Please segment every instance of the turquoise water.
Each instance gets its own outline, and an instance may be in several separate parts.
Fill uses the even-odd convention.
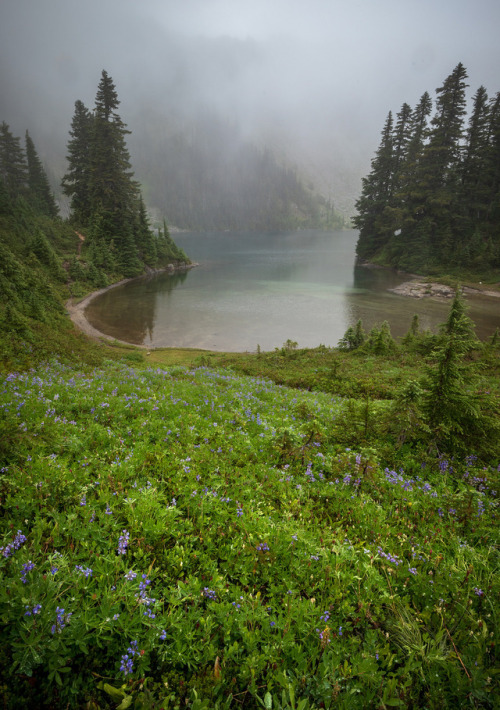
[[[236,234],[230,233],[196,234],[185,233],[175,235],[176,241],[198,266],[186,273],[173,275],[163,274],[137,279],[107,292],[92,301],[85,313],[90,323],[99,330],[120,340],[152,347],[189,347],[234,351],[272,350],[289,339],[298,343],[299,347],[335,346],[349,325],[361,318],[366,329],[387,319],[395,336],[402,335],[408,330],[413,314],[419,313],[421,327],[435,329],[446,317],[450,303],[426,299],[418,300],[393,294],[386,290],[409,278],[386,270],[373,270],[354,266],[357,231],[322,232],[315,230],[301,230],[288,233],[272,234]],[[479,337],[486,338],[500,325],[500,300],[475,296],[468,300]]]

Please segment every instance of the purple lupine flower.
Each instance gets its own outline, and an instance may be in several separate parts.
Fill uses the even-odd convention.
[[[203,590],[203,596],[207,598],[215,601],[216,599],[216,591],[212,590],[207,587],[206,586]]]
[[[75,567],[75,571],[77,571],[82,574],[87,578],[91,577],[93,573],[92,569],[88,567],[85,568],[81,565],[76,565]]]
[[[27,584],[27,574],[32,570],[35,568],[35,564],[30,560],[22,566],[21,577],[23,584]]]
[[[126,549],[128,545],[130,535],[128,531],[124,529],[122,532],[122,534],[119,539],[118,546],[118,554],[122,554],[122,555],[126,553]]]
[[[61,633],[62,629],[65,627],[73,613],[65,613],[64,608],[56,607],[56,621],[51,628],[51,632],[54,636],[55,633]]]
[[[162,640],[165,640],[167,636],[167,634],[166,630],[162,630],[162,631],[159,637],[161,641]]]
[[[266,542],[262,543],[261,543],[256,546],[256,550],[262,552],[269,551],[270,548]]]
[[[125,676],[133,673],[133,659],[126,654],[124,654],[121,658],[121,660],[120,671],[124,673]]]
[[[129,572],[124,575],[125,579],[129,581],[130,581],[136,578],[137,577],[137,573],[131,570]]]
[[[484,595],[484,591],[481,589],[475,586],[473,590],[476,595],[480,597]]]
[[[0,553],[3,557],[8,558],[12,555],[13,551],[18,550],[22,544],[27,540],[26,536],[19,530],[18,530],[15,537],[13,542],[4,547],[0,548]]]

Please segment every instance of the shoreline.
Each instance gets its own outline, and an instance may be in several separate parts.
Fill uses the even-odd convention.
[[[400,295],[419,299],[427,297],[432,297],[442,300],[453,298],[455,291],[454,287],[449,286],[438,281],[424,280],[428,277],[398,270],[388,266],[376,264],[369,262],[362,262],[358,264],[362,268],[388,270],[400,275],[408,277],[409,280],[404,282],[393,288],[388,288],[387,291]],[[473,282],[474,286],[469,286],[465,285],[461,287],[464,294],[500,298],[500,282],[489,287],[483,286],[482,282]],[[494,286],[498,286],[498,290],[494,290]]]
[[[387,289],[389,292],[408,297],[419,299],[432,297],[441,300],[445,300],[452,299],[456,293],[454,288],[438,282],[425,282],[418,278],[414,278],[410,281],[406,281],[395,287]],[[478,287],[462,286],[462,290],[465,295],[481,296],[500,298],[500,291],[496,291],[484,289]]]
[[[149,269],[146,273],[139,276],[123,279],[108,286],[92,292],[75,303],[75,299],[72,296],[65,304],[65,308],[69,317],[75,326],[87,336],[95,340],[100,340],[104,339],[110,342],[114,342],[132,348],[138,348],[148,350],[152,350],[156,349],[143,344],[134,344],[116,338],[100,331],[93,327],[87,319],[85,315],[85,309],[95,298],[108,291],[125,284],[138,279],[153,275],[167,272],[172,274],[189,270],[200,264],[193,263],[175,268]]]

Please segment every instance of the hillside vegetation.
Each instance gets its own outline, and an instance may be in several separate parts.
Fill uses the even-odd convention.
[[[137,369],[111,361],[93,369],[51,363],[34,371],[4,376],[0,396],[2,422],[1,521],[1,692],[5,707],[276,708],[494,707],[498,701],[496,642],[498,595],[497,519],[498,457],[486,463],[473,452],[453,457],[398,442],[387,422],[397,416],[401,435],[413,412],[396,400],[357,398],[287,388],[262,377],[241,376],[230,370],[180,366]],[[387,450],[397,449],[387,466]]]

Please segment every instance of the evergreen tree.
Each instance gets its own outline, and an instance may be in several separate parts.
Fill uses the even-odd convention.
[[[71,126],[70,134],[71,138],[68,143],[68,153],[67,157],[69,168],[62,181],[63,192],[71,198],[72,217],[75,222],[82,225],[86,225],[91,217],[90,182],[90,151],[93,123],[93,118],[91,113],[79,99],[75,104],[75,110]]]
[[[104,215],[109,236],[114,238],[118,250],[122,238],[128,240],[127,233],[136,211],[138,192],[137,183],[132,180],[133,176],[130,163],[130,158],[126,145],[125,136],[129,133],[116,111],[120,103],[112,79],[103,70],[96,96],[95,111],[90,156],[90,188],[92,212],[101,211]]]
[[[500,268],[500,149],[500,93],[496,93],[495,98],[491,100],[489,107],[489,137],[488,148],[484,158],[483,171],[485,190],[486,217],[484,227],[484,232],[488,240],[489,252],[485,253],[485,258],[489,260],[489,265],[494,268]]]
[[[16,197],[27,194],[27,190],[28,174],[25,154],[20,144],[20,138],[13,136],[7,123],[4,120],[0,126],[0,176],[3,180],[8,194],[12,197]]]
[[[465,301],[457,288],[447,321],[443,325],[441,331],[441,340],[434,353],[436,360],[436,366],[429,370],[426,391],[423,406],[427,422],[437,441],[442,441],[451,451],[457,444],[457,438],[462,437],[466,429],[476,426],[479,415],[478,400],[470,390],[474,375],[471,367],[464,362],[464,358],[478,343],[474,331],[472,322],[466,313]]]
[[[47,176],[28,131],[26,131],[25,141],[28,172],[28,180],[29,198],[35,210],[52,218],[58,217],[58,208],[51,190]]]
[[[353,224],[361,230],[357,246],[357,257],[362,260],[369,258],[377,253],[388,240],[388,235],[380,226],[381,217],[392,194],[393,168],[393,115],[389,111],[382,133],[382,139],[380,145],[372,162],[372,170],[368,177],[362,179],[363,186],[361,195],[356,204],[358,214],[353,220]]]
[[[432,120],[429,141],[424,151],[417,175],[417,179],[425,189],[423,199],[417,208],[419,217],[418,221],[423,222],[424,232],[430,247],[431,256],[437,261],[448,258],[453,251],[454,233],[453,213],[458,204],[457,196],[460,177],[460,163],[462,155],[462,145],[464,117],[466,111],[465,80],[467,76],[465,68],[460,62],[441,87],[437,89],[436,112]]]
[[[153,266],[156,262],[158,257],[156,239],[150,227],[146,209],[142,195],[139,195],[138,208],[135,230],[135,241],[138,247],[141,257],[148,265]]]

